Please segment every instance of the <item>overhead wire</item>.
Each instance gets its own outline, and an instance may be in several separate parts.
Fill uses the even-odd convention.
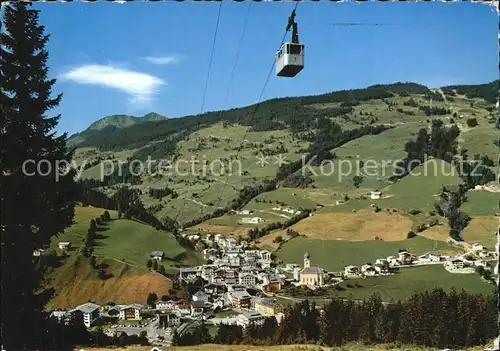
[[[257,112],[261,102],[264,93],[275,65],[275,58],[273,57],[272,64],[268,73],[264,84],[259,96],[257,103],[256,103],[250,119],[250,125],[253,120]],[[247,135],[250,128],[248,127],[245,131],[240,146],[237,151],[236,156],[237,160],[239,155],[243,147]],[[223,194],[227,184],[227,173],[225,178],[224,185],[220,194],[222,195],[218,198],[217,207],[218,207],[222,199]],[[279,46],[280,49],[285,41],[286,36],[289,30],[285,30],[285,32]],[[299,2],[296,2],[293,11],[297,9]]]
[[[248,4],[242,29],[238,43],[235,59],[231,70],[229,82],[226,91],[223,103],[224,107],[228,106],[227,105],[227,101],[229,97],[235,72],[239,58],[242,45],[249,17],[252,2],[251,0]],[[213,152],[213,148],[211,148],[207,160],[211,161],[212,154]],[[206,208],[202,206],[201,210],[201,214],[202,218],[205,214],[204,210]],[[220,117],[224,111],[220,111],[219,115]]]
[[[202,114],[204,110],[205,103],[208,86],[213,60],[213,55],[215,50],[215,46],[219,27],[220,19],[221,12],[223,1],[220,1],[217,16],[215,29],[212,44],[211,51],[205,83],[202,99],[201,110],[200,114]],[[174,219],[175,222],[183,212],[185,208],[187,199],[182,199],[184,200],[182,208],[177,214]],[[182,194],[183,196],[187,191]]]

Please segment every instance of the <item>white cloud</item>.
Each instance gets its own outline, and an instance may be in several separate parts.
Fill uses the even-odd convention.
[[[181,57],[178,55],[163,55],[159,56],[152,56],[144,57],[145,60],[152,64],[159,65],[177,64],[180,63]]]
[[[158,94],[159,86],[168,84],[160,78],[147,74],[133,71],[108,65],[85,65],[69,70],[61,75],[62,79],[73,81],[77,83],[84,84],[100,85],[120,90],[128,94],[130,98],[130,102],[136,104],[146,104],[153,100],[154,95]]]

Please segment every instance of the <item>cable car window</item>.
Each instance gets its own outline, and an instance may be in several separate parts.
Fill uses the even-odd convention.
[[[288,44],[286,44],[286,54],[289,54],[290,52],[290,45]]]
[[[291,45],[290,49],[290,53],[293,54],[300,54],[301,52],[301,45]]]

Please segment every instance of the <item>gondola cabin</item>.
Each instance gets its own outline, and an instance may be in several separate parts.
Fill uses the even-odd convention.
[[[284,77],[295,77],[304,67],[304,45],[296,43],[284,43],[278,51],[276,55],[276,72],[277,76]]]

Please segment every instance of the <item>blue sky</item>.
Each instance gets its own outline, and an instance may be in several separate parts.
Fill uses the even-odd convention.
[[[179,2],[89,3],[75,2],[71,3],[39,3],[33,6],[41,10],[40,21],[51,35],[49,64],[50,74],[58,79],[54,92],[64,92],[63,101],[56,111],[62,114],[58,130],[73,133],[83,130],[92,122],[107,115],[128,114],[140,116],[153,110],[170,118],[201,113],[202,100],[219,3]],[[498,52],[497,45],[498,15],[489,5],[468,3],[337,3],[325,2],[301,2],[297,9],[300,40],[305,46],[305,69],[295,78],[279,78],[272,74],[263,98],[317,94],[336,90],[363,87],[374,84],[401,81],[413,81],[434,87],[451,84],[472,84],[490,82],[498,77]],[[284,31],[293,3],[241,3],[224,1],[222,10],[204,111],[224,109],[252,104],[257,101]],[[248,20],[229,96],[225,99],[245,18],[248,12]],[[396,26],[334,26],[330,24],[346,22],[383,23],[401,24]]]

